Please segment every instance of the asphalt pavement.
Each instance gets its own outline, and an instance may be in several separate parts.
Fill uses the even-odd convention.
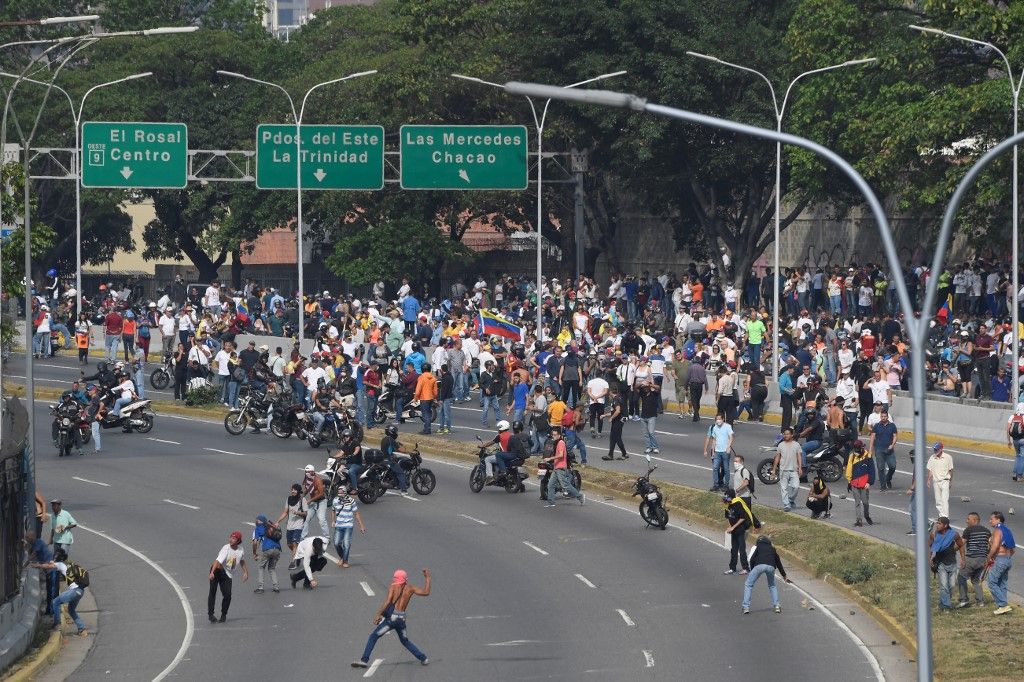
[[[231,437],[218,422],[159,414],[153,432],[145,435],[104,431],[104,453],[61,459],[49,448],[49,422],[39,410],[37,467],[40,490],[47,497],[60,496],[81,525],[71,554],[89,568],[100,613],[95,645],[74,679],[314,679],[372,677],[387,679],[689,679],[812,678],[826,668],[834,679],[879,679],[878,658],[890,679],[905,679],[910,670],[872,624],[858,623],[851,634],[826,608],[807,609],[804,594],[780,583],[784,613],[773,614],[764,581],[756,586],[751,616],[740,615],[741,577],[721,575],[727,557],[699,533],[676,525],[664,532],[647,529],[634,511],[600,499],[581,506],[567,499],[551,510],[540,506],[534,487],[519,496],[489,488],[477,496],[468,491],[466,463],[430,461],[439,483],[431,496],[407,499],[390,495],[362,509],[369,533],[355,537],[351,569],[326,568],[317,591],[291,590],[281,570],[282,593],[257,595],[236,571],[235,598],[226,624],[210,624],[205,620],[208,566],[232,529],[247,533],[256,514],[276,515],[304,463],[320,464],[326,453],[295,440],[249,435]],[[414,599],[409,611],[409,635],[431,659],[424,669],[390,635],[379,642],[370,671],[354,671],[347,665],[359,655],[393,569],[404,567],[418,584],[422,566],[434,572],[433,595]],[[41,385],[66,381],[76,369],[57,361],[37,364]],[[460,409],[456,436],[475,437],[480,414]]]

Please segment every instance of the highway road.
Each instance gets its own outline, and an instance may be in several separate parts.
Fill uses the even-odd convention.
[[[956,465],[950,497],[950,516],[955,527],[963,527],[968,512],[977,511],[984,520],[993,509],[1008,513],[1009,524],[1013,529],[1015,506],[1024,509],[1024,482],[1011,481],[1012,458],[948,448]],[[906,534],[910,528],[909,497],[906,492],[911,483],[910,443],[902,442],[897,447],[898,465],[893,491],[882,493],[875,487],[871,494],[872,517],[876,525],[854,530],[854,506],[852,498],[842,499],[846,492],[845,479],[832,485],[834,506],[833,517],[829,522],[912,549],[913,537]],[[652,457],[659,467],[655,478],[707,489],[711,486],[710,461],[703,456],[704,441],[711,422],[711,408],[704,407],[704,420],[698,423],[666,413],[658,421],[657,435],[661,453]],[[633,457],[643,456],[644,446],[642,423],[626,422],[624,438],[631,460],[601,461],[600,456],[607,453],[607,435],[592,439],[584,433],[584,441],[593,464],[610,469],[634,472],[641,466]],[[765,456],[760,447],[772,444],[778,428],[769,425],[736,421],[735,451],[745,456],[747,465],[753,473],[759,460]],[[480,421],[480,411],[475,393],[472,401],[458,404],[453,410],[454,437],[471,442],[478,436],[487,438],[495,433],[494,428],[485,428]],[[36,374],[41,386],[66,386],[68,379],[78,375],[78,364],[69,358],[57,358],[37,364]],[[755,503],[781,509],[778,486],[766,486],[757,481]],[[1010,590],[1024,596],[1024,572],[1011,572]],[[932,497],[927,501],[930,518],[937,516]],[[173,399],[172,390],[154,394],[161,399]],[[11,373],[19,376],[19,358],[12,362]],[[810,515],[805,507],[800,506],[797,513]]]
[[[699,534],[678,526],[662,532],[647,530],[634,510],[596,499],[582,507],[566,500],[554,509],[542,508],[532,487],[525,496],[490,490],[475,496],[468,491],[466,463],[430,461],[439,483],[432,496],[407,499],[391,495],[363,509],[369,533],[355,538],[351,569],[326,568],[319,590],[256,594],[236,576],[235,598],[226,624],[210,624],[205,620],[208,566],[231,530],[247,531],[256,513],[277,514],[305,462],[319,464],[325,454],[293,439],[253,436],[230,437],[219,423],[159,414],[150,435],[105,432],[104,453],[59,460],[48,446],[48,420],[41,418],[37,428],[39,487],[46,497],[60,496],[81,524],[72,554],[90,568],[101,617],[95,645],[74,679],[351,679],[368,674],[379,679],[688,679],[813,678],[826,668],[835,680],[881,679],[877,659],[825,609],[801,609],[802,593],[782,585],[783,614],[772,614],[764,581],[756,589],[751,616],[740,615],[741,577],[724,576],[725,553]],[[353,671],[347,664],[359,655],[392,571],[404,567],[416,583],[422,566],[434,573],[433,595],[411,603],[409,635],[430,657],[431,665],[423,669],[391,636],[380,641],[369,671]],[[41,365],[39,379],[69,376],[60,361]],[[910,668],[892,663],[887,679],[906,679]],[[878,655],[887,667],[894,654]]]

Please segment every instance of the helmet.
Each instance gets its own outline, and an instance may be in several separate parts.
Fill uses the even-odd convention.
[[[346,428],[341,432],[341,436],[342,440],[351,440],[355,434],[354,430],[350,428]]]
[[[72,392],[70,391],[64,391],[61,395],[61,400],[65,401],[70,400],[73,396]]]
[[[394,425],[387,425],[384,430],[385,435],[392,438],[396,438],[398,434],[398,428]]]
[[[108,367],[107,363],[102,361],[97,364],[97,370],[101,373],[107,371]]]
[[[524,425],[522,421],[516,420],[512,425],[512,429],[514,433],[520,433],[523,431]]]
[[[56,277],[58,273],[56,269],[52,268],[51,268],[47,271],[46,275],[49,277]]]
[[[510,428],[510,423],[506,420],[499,420],[496,425],[499,432],[508,431]]]

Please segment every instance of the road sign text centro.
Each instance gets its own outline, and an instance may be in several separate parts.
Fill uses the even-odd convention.
[[[403,125],[400,134],[401,156],[401,186],[406,189],[525,189],[527,185],[527,131],[525,126],[487,126]]]
[[[380,190],[384,184],[384,130],[382,126],[370,125],[301,125],[301,145],[297,145],[295,126],[284,124],[264,124],[257,127],[256,184],[259,189],[295,189],[297,181],[296,155],[301,157],[302,189],[319,190]]]
[[[82,148],[81,181],[83,187],[184,188],[187,183],[187,126],[179,123],[127,123],[85,122],[82,129]]]

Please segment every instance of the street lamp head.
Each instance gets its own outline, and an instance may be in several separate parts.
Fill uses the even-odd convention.
[[[343,78],[342,80],[346,80],[371,75],[378,73],[378,70],[374,69],[375,70],[371,70],[353,73]]]
[[[196,31],[200,28],[197,26],[182,26],[180,27],[160,27],[152,29],[148,29],[141,31],[142,35],[147,36],[161,35],[178,34],[191,33]]]
[[[79,16],[57,17],[46,18],[39,20],[39,25],[43,26],[64,24],[86,22],[93,22],[99,20],[99,15],[77,15]]]
[[[235,72],[223,70],[217,70],[216,73],[222,75],[230,77],[241,78],[249,78],[242,74]]]
[[[842,64],[843,67],[871,63],[877,62],[877,58],[871,57],[873,58],[865,58],[861,59],[849,60]]]
[[[938,29],[923,26],[919,25],[912,24],[908,26],[911,29],[919,32],[936,34],[941,35],[945,35],[945,32]]]
[[[714,56],[701,53],[693,51],[686,51],[686,54],[693,57],[715,62],[721,63],[723,61],[719,58]]]
[[[631,94],[605,90],[580,90],[541,84],[517,82],[508,82],[503,87],[509,94],[569,101],[638,110],[643,110],[647,104],[646,100]]]
[[[504,88],[501,84],[484,80],[480,78],[465,75],[457,73],[453,73],[449,75],[454,78],[499,88]]]

